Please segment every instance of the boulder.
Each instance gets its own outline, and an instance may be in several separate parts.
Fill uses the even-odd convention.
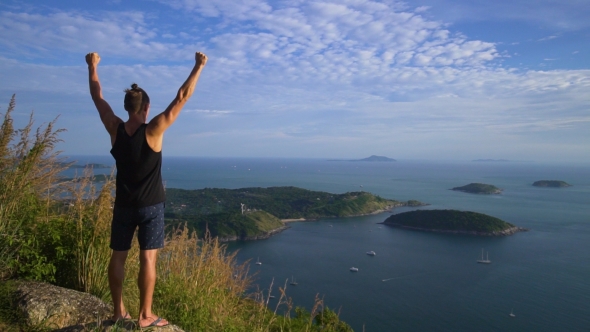
[[[134,331],[138,329],[136,320],[121,321],[116,324],[110,320],[112,313],[112,306],[90,294],[39,282],[19,282],[16,288],[16,305],[27,325],[35,327],[43,327],[55,331],[66,332],[97,331]],[[150,328],[150,331],[161,332],[183,332],[178,326],[168,325],[169,326]]]

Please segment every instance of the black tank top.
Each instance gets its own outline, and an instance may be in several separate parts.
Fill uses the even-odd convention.
[[[117,134],[115,142],[110,152],[113,156],[116,162],[117,171],[116,178],[116,193],[115,204],[120,207],[132,207],[139,208],[157,204],[165,201],[165,194],[162,182],[161,173],[162,153],[153,151],[147,142],[145,133],[147,124],[142,124],[131,137],[125,130],[124,122],[117,127]]]

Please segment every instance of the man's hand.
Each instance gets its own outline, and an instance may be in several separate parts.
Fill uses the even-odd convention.
[[[89,66],[97,66],[100,61],[100,56],[95,52],[91,52],[93,53],[88,53],[85,57],[86,61]]]
[[[196,64],[201,66],[205,66],[206,63],[208,59],[206,55],[205,54],[200,52],[196,52],[195,56]]]

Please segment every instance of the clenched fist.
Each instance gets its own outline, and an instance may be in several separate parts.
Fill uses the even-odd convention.
[[[86,62],[89,66],[97,66],[100,61],[100,56],[95,52],[91,52],[93,53],[89,53],[85,56]]]

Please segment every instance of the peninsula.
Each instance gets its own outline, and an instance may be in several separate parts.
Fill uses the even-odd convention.
[[[451,188],[453,189],[450,190],[459,191],[475,194],[500,194],[503,190],[492,185],[480,183],[471,183],[469,184],[464,186]]]
[[[527,229],[515,226],[498,218],[476,212],[452,210],[418,210],[392,215],[386,219],[382,224],[398,227],[415,230],[447,233],[475,235],[482,236],[501,236],[510,235],[520,231],[526,231]]]
[[[570,187],[571,185],[563,181],[557,180],[540,180],[533,183],[533,186],[540,187],[563,188],[561,187]]]
[[[323,218],[348,217],[380,213],[401,206],[421,206],[425,204],[415,200],[401,201],[385,199],[367,192],[349,192],[342,194],[336,194],[293,187],[273,187],[265,188],[255,187],[251,188],[231,189],[209,188],[194,190],[189,190],[170,188],[166,190],[167,200],[165,214],[168,223],[177,224],[186,223],[201,236],[208,230],[211,234],[225,240],[246,240],[266,238],[286,228],[285,220],[311,220]]]

